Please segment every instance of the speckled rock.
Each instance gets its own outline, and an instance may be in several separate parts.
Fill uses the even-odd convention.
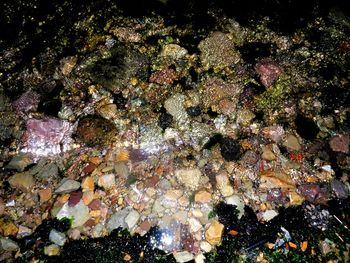
[[[14,241],[8,238],[0,238],[0,248],[5,251],[17,251],[19,248],[18,244]]]
[[[120,228],[118,227],[126,228],[127,226],[126,222],[125,221],[126,216],[129,214],[130,210],[126,208],[115,213],[111,216],[107,224],[107,229],[110,233],[111,232],[115,229]]]
[[[160,55],[162,57],[169,57],[175,60],[183,58],[187,53],[188,53],[186,49],[176,44],[168,44],[163,47],[161,52]]]
[[[275,125],[277,126],[272,126],[266,127],[262,129],[262,135],[267,138],[275,142],[275,143],[279,143],[282,139],[282,138],[285,133],[285,132],[282,126]]]
[[[202,227],[202,225],[197,219],[193,218],[189,218],[188,221],[190,229],[192,232],[196,232],[200,230]]]
[[[100,176],[98,180],[98,186],[103,187],[105,189],[110,189],[114,187],[116,183],[115,180],[115,175],[113,174],[107,174]]]
[[[168,113],[173,116],[176,121],[186,120],[188,117],[184,104],[186,98],[184,95],[180,94],[176,94],[166,100],[164,104],[164,106]]]
[[[206,230],[205,235],[206,240],[212,245],[219,245],[221,242],[221,240],[224,228],[224,225],[217,221],[217,220],[213,220],[208,229]]]
[[[233,192],[233,188],[231,185],[228,177],[226,173],[221,173],[216,176],[216,185],[222,195],[225,197],[232,195],[234,191]]]
[[[212,201],[212,197],[211,193],[210,193],[206,191],[203,190],[198,192],[195,195],[195,202],[202,203],[207,203],[211,201]]]
[[[329,143],[330,146],[333,151],[347,153],[345,154],[349,153],[349,146],[350,142],[349,135],[345,134],[339,134],[331,138],[331,139]]]
[[[20,172],[23,172],[27,166],[28,167],[31,163],[32,165],[33,161],[32,157],[28,154],[19,154],[14,157],[13,157],[9,163],[6,167],[8,169],[14,169]]]
[[[135,210],[131,210],[127,216],[125,218],[125,222],[127,225],[130,231],[134,226],[135,226],[138,221],[140,217],[140,214]]]
[[[201,52],[200,57],[202,63],[204,67],[209,68],[211,67],[216,68],[221,68],[226,67],[232,65],[236,63],[240,60],[239,52],[235,50],[233,42],[222,32],[213,32],[206,38],[200,42],[199,46],[198,46]]]
[[[188,169],[180,169],[175,171],[175,176],[179,182],[185,186],[187,188],[193,190],[197,189],[199,185],[201,176],[202,174],[200,170],[196,168],[192,168]]]
[[[60,252],[60,247],[58,245],[54,244],[47,246],[44,247],[44,254],[48,256],[55,256],[59,254]]]

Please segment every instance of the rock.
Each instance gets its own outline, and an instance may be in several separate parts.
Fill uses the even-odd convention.
[[[28,168],[28,166],[33,163],[32,157],[28,154],[25,154],[21,153],[12,158],[8,165],[4,168],[9,169],[14,169],[20,172],[23,172],[27,166]]]
[[[267,59],[264,59],[258,63],[255,67],[255,68],[257,72],[260,76],[261,83],[267,88],[273,85],[278,78],[280,76],[282,72],[282,68],[276,63],[272,61]]]
[[[72,57],[67,57],[62,59],[60,62],[62,65],[62,67],[61,71],[63,75],[68,76],[71,72],[76,64],[78,60],[78,58],[76,57],[70,56]]]
[[[6,237],[7,236],[16,236],[16,235],[18,232],[18,227],[11,221],[6,221],[0,218],[0,234]]]
[[[321,190],[319,186],[315,184],[303,184],[305,185],[300,185],[298,188],[298,192],[307,200],[311,202],[315,201],[315,200],[317,196],[320,192],[320,190]]]
[[[127,226],[126,222],[125,221],[126,216],[129,214],[130,210],[131,209],[126,208],[124,209],[119,211],[113,214],[110,218],[107,224],[107,229],[109,233],[116,229],[120,227],[122,228],[126,228]]]
[[[224,225],[220,223],[216,220],[215,221],[214,219],[205,233],[206,242],[207,241],[212,245],[219,245],[221,242],[221,238],[223,233],[224,227]]]
[[[182,251],[180,252],[174,252],[173,255],[176,261],[177,262],[181,263],[182,262],[188,262],[194,259],[194,255],[187,251]]]
[[[206,191],[203,190],[198,192],[195,195],[195,202],[200,203],[210,203],[208,202],[212,201],[212,197],[211,193],[210,193]]]
[[[348,154],[349,152],[349,146],[350,142],[349,135],[345,134],[339,134],[331,138],[331,139],[329,143],[330,146],[333,151],[338,152],[342,152]]]
[[[88,207],[86,206],[82,200],[80,200],[80,202],[76,205],[72,207],[69,206],[67,201],[59,211],[56,216],[58,219],[67,218],[73,219],[73,221],[71,227],[72,228],[78,227],[84,225],[85,222],[90,218],[89,211]]]
[[[207,241],[202,241],[201,243],[200,241],[200,246],[201,250],[207,253],[209,253],[212,249],[213,248],[210,243],[206,242]]]
[[[46,202],[50,200],[52,196],[52,189],[50,188],[44,188],[46,189],[42,189],[38,191],[39,196],[40,198],[40,202],[42,203]]]
[[[105,189],[110,189],[114,187],[116,183],[115,180],[115,175],[113,174],[107,174],[100,176],[98,180],[98,186],[103,187]]]
[[[21,238],[31,235],[33,231],[30,228],[20,225],[18,228],[17,238]]]
[[[301,146],[297,138],[293,135],[288,135],[285,139],[283,143],[284,146],[291,150],[295,151],[299,151],[301,148]]]
[[[82,198],[83,193],[80,191],[74,191],[76,192],[71,192],[69,196],[68,203],[69,206],[72,207],[78,204]]]
[[[244,209],[245,205],[242,199],[237,195],[233,195],[226,197],[226,199],[225,199],[227,204],[236,206],[236,210],[237,209],[239,213],[238,212],[238,216],[239,220],[243,215],[244,213]]]
[[[262,216],[263,220],[267,222],[269,221],[278,215],[278,213],[274,210],[267,210],[265,211],[264,211]]]
[[[189,218],[188,221],[190,229],[192,232],[196,232],[200,230],[202,227],[202,225],[197,219],[193,218]]]
[[[59,172],[58,169],[57,165],[54,163],[48,163],[36,174],[36,178],[43,180],[44,179],[49,180],[47,179],[57,178]]]
[[[79,240],[81,237],[81,233],[79,229],[75,228],[76,229],[71,229],[67,231],[67,236],[68,234],[69,239],[75,240]]]
[[[169,57],[175,60],[177,60],[183,58],[188,52],[186,49],[176,44],[168,44],[164,46],[160,54],[160,56],[165,57]]]
[[[93,191],[88,191],[90,190],[83,192],[83,194],[82,199],[85,205],[89,205],[92,200],[94,199],[94,195]]]
[[[19,248],[18,244],[14,241],[8,238],[0,238],[0,248],[5,251],[15,251],[19,250]]]
[[[263,151],[262,155],[262,159],[266,160],[267,161],[272,161],[276,159],[276,157],[269,146],[262,146],[262,151]]]
[[[171,201],[176,201],[183,195],[183,191],[175,189],[171,189],[173,190],[167,190],[164,196],[167,199]]]
[[[17,173],[9,178],[9,182],[12,188],[16,188],[22,190],[20,191],[26,192],[30,191],[34,185],[34,179],[32,175],[26,172],[24,173]]]
[[[220,32],[212,32],[206,39],[202,40],[198,46],[201,52],[200,57],[202,64],[205,68],[222,68],[230,66],[237,63],[240,59],[240,55],[238,51],[235,50],[233,43],[224,33]]]
[[[330,252],[331,252],[331,248],[328,242],[324,240],[325,241],[320,241],[318,248],[320,249],[321,254],[325,256],[327,254]]]
[[[295,186],[290,176],[284,173],[280,172],[278,172],[266,171],[261,174],[260,181],[260,188],[263,189],[279,188],[286,189],[295,189]]]
[[[113,119],[117,116],[117,105],[115,104],[110,103],[100,106],[97,110],[98,114],[104,118],[108,120]]]
[[[77,181],[71,179],[63,178],[61,182],[57,189],[55,191],[56,194],[60,194],[69,193],[78,190],[80,187],[80,183]]]
[[[130,231],[134,226],[135,226],[138,221],[140,217],[140,214],[135,210],[131,210],[128,215],[127,215],[125,219],[125,223],[126,223]]]
[[[149,81],[149,82],[154,83],[156,83],[162,85],[169,85],[173,83],[177,78],[177,75],[175,70],[170,68],[166,68],[166,69],[159,70],[151,74]]]
[[[87,190],[92,191],[94,190],[94,181],[92,177],[90,176],[86,177],[82,180],[82,182],[81,186],[83,190]]]
[[[4,202],[2,198],[0,196],[0,217],[4,214],[5,210],[5,206],[6,207]]]
[[[180,121],[185,121],[189,118],[188,117],[184,104],[186,97],[185,95],[177,93],[178,94],[175,94],[164,102],[164,106],[168,113],[174,117],[175,121],[179,122]]]
[[[49,238],[51,242],[59,246],[63,246],[67,240],[67,239],[64,233],[58,231],[54,229],[52,229],[49,234]]]
[[[303,197],[296,192],[295,191],[291,191],[288,193],[289,201],[290,205],[295,206],[301,205],[304,201],[305,200],[304,197]]]
[[[44,247],[44,254],[48,256],[55,256],[59,254],[60,252],[60,247],[58,245],[54,244],[47,246]]]
[[[186,169],[179,169],[175,171],[175,176],[179,182],[185,186],[187,188],[192,190],[196,190],[198,188],[201,177],[202,174],[200,170],[196,168],[190,168]]]
[[[241,109],[243,110],[239,110],[237,114],[237,123],[243,126],[248,126],[255,117],[255,114],[251,111],[248,109]]]
[[[16,111],[18,111],[26,113],[30,112],[34,112],[37,110],[39,102],[40,102],[40,95],[37,93],[31,90],[28,90],[20,96],[17,100],[13,102],[13,107],[14,107]]]
[[[332,180],[331,182],[331,186],[332,190],[339,199],[345,199],[347,198],[349,193],[348,194],[348,189],[344,183],[338,180]]]
[[[205,263],[205,257],[202,253],[197,255],[195,257],[195,263]]]
[[[275,143],[279,143],[281,141],[284,134],[285,133],[283,127],[281,126],[269,126],[271,127],[266,127],[262,129],[262,133],[264,137],[269,139],[275,142]]]
[[[217,175],[216,176],[216,186],[219,190],[221,194],[225,197],[232,195],[234,191],[233,192],[233,188],[231,185],[228,177],[226,173],[223,172]]]

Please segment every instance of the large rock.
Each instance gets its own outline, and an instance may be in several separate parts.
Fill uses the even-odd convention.
[[[18,244],[14,241],[10,239],[6,238],[0,238],[0,247],[1,249],[6,251],[17,251],[19,248]]]
[[[179,182],[185,186],[187,188],[192,190],[196,190],[198,188],[200,181],[201,176],[202,174],[200,170],[196,168],[191,168],[189,169],[180,169],[175,171],[175,176]]]
[[[59,219],[65,218],[69,218],[72,219],[72,223],[71,228],[78,227],[84,225],[85,221],[86,223],[90,217],[89,212],[89,208],[84,204],[83,200],[80,200],[79,203],[72,207],[68,205],[68,202],[65,203],[59,211],[56,216]]]
[[[124,228],[128,227],[125,221],[126,216],[129,214],[130,210],[131,209],[126,208],[117,212],[112,215],[107,224],[107,229],[110,233],[111,232],[115,229],[120,228],[118,227]]]

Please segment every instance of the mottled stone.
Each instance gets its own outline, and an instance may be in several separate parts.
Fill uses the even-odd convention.
[[[107,224],[107,228],[108,232],[112,232],[115,229],[120,228],[118,227],[124,228],[128,227],[125,221],[126,216],[129,214],[130,210],[128,209],[123,209],[113,214],[110,218]]]
[[[338,180],[332,180],[331,185],[332,190],[338,198],[342,199],[346,199],[347,198],[349,193],[348,194],[348,189],[346,185],[342,182]]]
[[[194,259],[194,255],[191,253],[187,251],[183,251],[179,252],[174,252],[173,255],[176,261],[177,262],[181,263],[186,262],[188,262]]]
[[[329,143],[330,146],[333,151],[346,153],[347,155],[349,152],[349,146],[350,142],[349,135],[345,134],[339,134],[331,138],[331,139]]]
[[[65,218],[69,218],[73,219],[73,221],[71,227],[72,228],[81,226],[90,218],[89,211],[88,207],[86,206],[82,200],[80,200],[80,202],[76,205],[74,207],[70,207],[67,202],[65,203],[59,211],[56,216],[59,219]]]
[[[185,186],[187,188],[193,190],[197,189],[199,185],[201,176],[202,175],[200,170],[196,168],[192,168],[188,169],[180,169],[175,171],[175,176],[179,182]]]
[[[17,173],[9,178],[9,182],[12,188],[20,189],[22,191],[27,192],[31,190],[31,189],[34,185],[34,179],[32,175],[26,172],[24,173]]]
[[[138,221],[140,217],[140,214],[135,210],[131,210],[128,215],[127,215],[125,219],[125,223],[126,223],[129,229],[129,230],[133,228],[136,224]]]
[[[94,181],[92,177],[90,176],[86,177],[82,180],[82,182],[81,186],[83,190],[88,190],[93,191],[94,189]]]
[[[168,57],[176,60],[182,58],[188,53],[186,49],[176,44],[168,44],[163,47],[161,52],[160,55],[162,57]]]
[[[224,225],[220,223],[216,220],[213,220],[206,232],[205,233],[205,237],[208,242],[212,245],[219,245],[221,242],[221,238],[223,233],[224,227]]]
[[[80,183],[77,181],[69,179],[64,178],[61,182],[57,189],[55,191],[56,195],[57,194],[69,193],[77,190],[80,188]]]
[[[283,145],[289,149],[295,151],[299,151],[301,148],[301,146],[297,138],[293,135],[288,135],[284,140]]]
[[[115,181],[115,175],[113,174],[106,174],[101,176],[100,176],[98,180],[98,184],[99,186],[104,188],[105,189],[110,189],[114,187],[116,182]]]
[[[187,120],[188,116],[186,110],[184,106],[184,104],[186,97],[182,94],[176,93],[178,94],[175,94],[164,102],[164,106],[168,113],[173,116],[176,121],[182,121]]]
[[[189,218],[188,221],[190,230],[193,232],[195,232],[199,231],[202,227],[202,225],[197,219],[193,218]]]
[[[46,189],[42,189],[38,191],[39,196],[40,198],[40,202],[42,203],[46,202],[50,200],[52,196],[52,189],[50,188],[44,188]]]
[[[47,246],[44,247],[44,254],[48,256],[55,256],[59,254],[60,252],[60,247],[58,245],[54,244]]]
[[[6,169],[14,169],[20,172],[23,172],[27,166],[28,168],[28,166],[33,163],[32,157],[28,154],[25,154],[21,153],[12,158],[8,165],[7,164]]]
[[[195,195],[195,202],[202,203],[207,203],[211,201],[212,201],[212,197],[211,193],[210,193],[206,191],[203,190],[198,192]]]
[[[8,238],[0,238],[0,248],[4,250],[5,251],[17,251],[19,248],[18,244],[14,241]]]
[[[216,176],[216,185],[222,195],[225,197],[232,195],[234,191],[233,192],[233,187],[232,187],[228,177],[226,173],[221,173],[217,175]]]
[[[265,87],[269,87],[272,86],[281,74],[282,73],[282,69],[277,63],[270,60],[265,59],[261,61],[255,66],[256,72],[260,75],[260,79],[262,83]]]
[[[64,233],[58,231],[54,229],[52,229],[49,234],[49,238],[51,242],[59,246],[63,246],[67,240],[67,239]]]
[[[279,126],[275,125],[277,126],[272,126],[266,127],[262,129],[262,135],[267,138],[275,142],[275,143],[279,143],[282,139],[282,138],[285,133],[285,132],[282,126]]]

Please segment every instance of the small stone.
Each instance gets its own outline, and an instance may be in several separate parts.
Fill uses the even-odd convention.
[[[148,232],[150,230],[151,226],[150,222],[147,220],[143,221],[139,226],[139,228],[142,230],[140,231]]]
[[[221,242],[221,238],[223,233],[224,227],[225,226],[216,220],[214,220],[209,227],[205,233],[205,237],[208,242],[212,245],[219,245]]]
[[[0,220],[0,234],[4,236],[16,236],[17,232],[18,234],[18,229],[16,225],[11,221],[5,221],[1,219]]]
[[[298,192],[308,201],[313,202],[316,198],[318,194],[319,194],[321,189],[320,188],[317,184],[303,184],[305,185],[300,185],[298,188]]]
[[[106,174],[104,175],[99,177],[98,182],[98,184],[99,186],[104,188],[105,189],[110,189],[114,187],[116,182],[115,181],[115,175],[113,174]]]
[[[80,191],[75,191],[77,192],[72,192],[69,197],[68,204],[71,208],[72,207],[79,203],[82,197],[83,193]]]
[[[127,226],[125,222],[125,219],[128,214],[129,214],[130,210],[128,209],[123,209],[113,214],[109,220],[107,224],[107,229],[109,233],[116,229],[120,227],[122,228],[126,228]]]
[[[320,242],[318,247],[319,247],[321,254],[325,256],[327,254],[330,252],[331,252],[331,248],[329,244],[325,240]]]
[[[195,195],[195,202],[200,203],[207,203],[211,201],[212,201],[212,197],[211,193],[210,193],[206,191],[203,190],[198,192]]]
[[[75,240],[79,240],[81,237],[81,233],[79,229],[76,228],[68,230],[67,234],[69,238],[70,239]]]
[[[179,182],[189,189],[194,190],[198,188],[201,177],[202,174],[200,170],[196,168],[193,168],[189,169],[180,169],[175,171],[175,176]]]
[[[22,190],[20,191],[26,192],[30,191],[34,185],[34,179],[32,175],[28,173],[17,173],[9,178],[9,182],[12,188],[16,188]]]
[[[247,126],[250,125],[251,121],[255,118],[255,114],[251,111],[248,109],[241,109],[243,110],[239,110],[237,114],[237,123],[243,126]]]
[[[279,188],[286,189],[295,189],[295,185],[292,180],[290,176],[286,174],[281,172],[276,172],[269,171],[262,173],[260,179],[260,188],[263,189]]]
[[[125,223],[126,223],[129,229],[129,230],[133,228],[136,224],[138,221],[140,217],[140,214],[135,210],[131,210],[128,215],[127,215],[125,219]]]
[[[97,112],[104,118],[109,120],[115,118],[116,115],[117,117],[117,105],[115,104],[110,103],[102,106],[97,109]]]
[[[55,256],[59,254],[60,252],[60,247],[58,245],[54,244],[47,246],[44,247],[44,254],[48,256]]]
[[[229,179],[226,173],[221,173],[217,175],[216,176],[216,185],[222,195],[225,197],[232,195],[234,191],[233,192],[233,188],[230,183]]]
[[[49,238],[51,242],[59,246],[63,246],[67,240],[67,239],[64,233],[58,231],[54,229],[52,229],[49,234]]]
[[[89,205],[92,200],[94,199],[94,195],[93,191],[85,191],[87,192],[83,192],[83,194],[82,199],[85,205]]]
[[[63,75],[68,76],[71,72],[76,64],[78,60],[77,57],[76,57],[70,56],[72,57],[67,57],[63,59],[60,61],[62,64],[63,65],[61,70]]]
[[[190,229],[192,232],[196,232],[200,230],[202,227],[202,225],[197,219],[193,218],[189,218],[188,222],[189,224]]]
[[[288,135],[285,139],[283,143],[284,146],[291,150],[295,151],[299,151],[301,148],[301,146],[297,138],[293,135]]]
[[[205,263],[205,257],[202,253],[197,255],[195,257],[195,263]]]
[[[238,216],[239,220],[243,215],[244,213],[244,209],[245,205],[242,199],[237,195],[234,195],[226,197],[226,202],[227,204],[236,206],[236,210],[237,209],[239,213],[238,212]]]
[[[200,242],[200,246],[201,250],[207,253],[209,253],[212,249],[213,248],[211,244],[205,241],[201,241],[203,242]]]
[[[77,181],[70,179],[68,179],[64,178],[61,182],[57,189],[55,191],[56,195],[57,194],[69,193],[77,190],[80,188],[80,183]]]
[[[86,206],[82,200],[80,200],[80,202],[76,205],[74,207],[70,207],[67,202],[65,203],[59,211],[56,216],[58,219],[67,218],[73,219],[73,221],[71,227],[72,228],[84,225],[85,222],[90,218],[89,211],[88,207]]]
[[[100,200],[99,199],[95,199],[87,206],[92,210],[98,210],[101,208],[101,204],[102,205]]]
[[[28,236],[33,232],[30,228],[20,225],[18,228],[17,238],[22,238],[26,236]]]
[[[27,166],[28,167],[31,163],[32,165],[33,161],[30,155],[28,154],[18,154],[17,156],[13,157],[9,163],[6,167],[8,169],[14,169],[18,171],[19,172],[23,172]]]
[[[169,200],[172,201],[177,201],[183,194],[184,193],[180,190],[174,189],[170,190],[169,190],[165,193],[164,197]]]
[[[179,121],[188,119],[188,116],[186,110],[184,106],[184,101],[185,103],[186,97],[182,94],[176,93],[171,97],[167,99],[164,103],[164,106],[168,113],[173,116],[176,121]]]
[[[52,196],[52,189],[50,188],[44,188],[46,189],[42,189],[38,191],[39,196],[40,198],[40,202],[42,203],[46,202],[50,200]]]
[[[275,142],[275,143],[279,143],[282,139],[283,136],[285,132],[282,126],[269,126],[271,127],[266,127],[262,129],[262,132],[263,136]]]
[[[348,154],[349,152],[349,146],[350,142],[349,135],[345,134],[338,134],[331,139],[329,143],[332,150],[336,152],[342,152]]]
[[[181,263],[186,262],[188,262],[194,259],[194,255],[191,253],[187,251],[183,251],[179,252],[174,252],[173,255],[176,261],[177,262]]]
[[[14,241],[8,238],[0,238],[0,247],[2,250],[9,251],[17,251],[19,248],[18,244]]]
[[[348,196],[348,190],[345,184],[338,180],[332,180],[331,185],[332,190],[339,199],[346,199]]]
[[[47,164],[39,170],[39,172],[35,175],[37,179],[46,180],[53,179],[57,178],[59,172],[58,169],[57,165],[54,163],[49,163]]]
[[[188,206],[190,202],[189,203],[189,198],[185,196],[181,196],[178,200],[179,205],[183,207],[187,207]]]
[[[166,68],[168,69],[163,69],[155,72],[151,74],[149,81],[149,82],[154,83],[156,83],[162,85],[171,84],[177,79],[177,75],[175,70],[170,68]]]
[[[2,198],[0,196],[0,217],[4,214],[5,210],[5,206],[6,207],[4,202]]]
[[[274,210],[265,210],[267,211],[263,212],[263,216],[262,214],[263,219],[267,222],[269,221],[278,215],[278,213]]]
[[[269,59],[264,59],[258,63],[255,67],[257,72],[260,76],[261,83],[267,88],[273,85],[278,78],[281,74],[282,73],[282,69],[276,62],[268,60]]]
[[[262,155],[262,159],[266,160],[267,161],[272,161],[276,159],[276,157],[272,151],[269,146],[262,146],[262,151],[263,151]]]
[[[289,197],[289,201],[290,205],[295,206],[301,205],[304,202],[305,198],[301,196],[301,195],[294,191],[290,191],[292,192],[289,192],[288,197]]]
[[[92,177],[90,176],[86,177],[82,180],[82,182],[81,186],[83,190],[88,190],[93,191],[94,189],[94,181]]]
[[[186,49],[176,44],[168,44],[164,46],[160,54],[160,56],[165,57],[169,57],[176,60],[182,58],[188,53]]]

